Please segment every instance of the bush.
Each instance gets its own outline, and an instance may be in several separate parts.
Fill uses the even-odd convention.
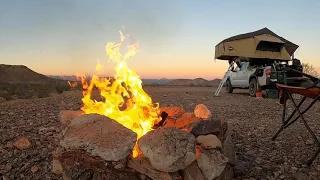
[[[307,74],[309,74],[316,77],[319,77],[319,73],[312,64],[306,63],[302,63],[303,68],[303,72]]]
[[[57,93],[61,94],[62,93],[65,91],[69,91],[71,88],[70,86],[66,81],[56,80],[54,84],[54,87]]]

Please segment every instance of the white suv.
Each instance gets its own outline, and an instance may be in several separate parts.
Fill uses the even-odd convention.
[[[301,60],[293,59],[293,65],[288,65],[288,62],[273,63],[267,64],[269,65],[263,64],[255,64],[251,65],[250,61],[245,61],[239,62],[237,67],[227,72],[225,76],[227,78],[225,86],[228,93],[232,93],[234,88],[245,89],[249,89],[250,96],[255,97],[258,85],[262,90],[270,88],[271,89],[276,88],[276,83],[280,83],[293,85],[294,84],[298,84],[304,81],[306,79],[299,75],[286,73],[283,71],[282,67],[287,66],[291,67],[300,71],[302,71],[302,67],[300,61]]]

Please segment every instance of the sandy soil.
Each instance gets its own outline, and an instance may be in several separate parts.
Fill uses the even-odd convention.
[[[152,97],[155,102],[159,102],[161,106],[167,106],[174,105],[183,106],[186,111],[192,111],[197,104],[202,103],[212,110],[214,118],[220,119],[228,122],[234,133],[233,137],[237,152],[238,162],[236,169],[236,179],[319,179],[320,171],[320,155],[314,162],[310,168],[302,164],[315,152],[316,147],[303,124],[299,121],[281,133],[276,141],[271,141],[271,137],[281,125],[281,106],[276,100],[270,99],[258,99],[249,97],[246,90],[237,90],[232,94],[224,93],[224,88],[218,97],[214,97],[215,88],[206,87],[202,88],[192,87],[146,87],[145,89]],[[27,100],[18,100],[2,103],[0,105],[0,175],[3,175],[9,179],[62,179],[51,173],[52,152],[58,144],[59,123],[57,116],[60,110],[78,110],[81,106],[81,92],[69,92],[46,98]],[[313,130],[320,136],[320,104],[317,102],[317,106],[310,110],[305,116]],[[12,147],[12,142],[25,135],[30,141],[32,145],[29,149],[23,150],[19,150]],[[32,166],[35,171],[34,165],[40,168],[36,171],[31,172]]]

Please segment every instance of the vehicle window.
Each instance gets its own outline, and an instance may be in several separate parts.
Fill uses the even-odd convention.
[[[247,69],[247,67],[248,63],[244,62],[242,62],[241,65],[240,71],[243,71]]]

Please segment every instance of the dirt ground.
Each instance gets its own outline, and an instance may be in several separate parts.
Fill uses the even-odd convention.
[[[145,89],[151,96],[155,102],[159,102],[161,106],[168,106],[172,105],[183,106],[186,111],[192,111],[197,104],[202,103],[212,110],[214,118],[228,122],[234,133],[233,138],[236,148],[238,163],[236,167],[235,179],[312,179],[319,179],[320,171],[320,155],[310,167],[306,167],[303,163],[316,151],[316,146],[308,132],[300,121],[297,122],[281,133],[276,141],[271,141],[271,137],[281,125],[281,118],[282,106],[276,100],[270,99],[258,99],[249,97],[247,90],[235,90],[233,94],[229,94],[225,93],[223,88],[218,98],[214,96],[215,88],[211,87],[146,87]],[[57,117],[60,110],[77,110],[82,106],[81,97],[81,92],[69,92],[59,95],[45,98],[26,100],[18,100],[0,103],[0,174],[9,179],[62,179],[51,173],[52,152],[58,144],[59,123]],[[320,136],[320,104],[318,103],[305,116],[313,130]],[[26,136],[30,140],[32,147],[25,150],[18,150],[13,148],[11,144],[22,136]],[[39,168],[35,171],[35,166]]]

